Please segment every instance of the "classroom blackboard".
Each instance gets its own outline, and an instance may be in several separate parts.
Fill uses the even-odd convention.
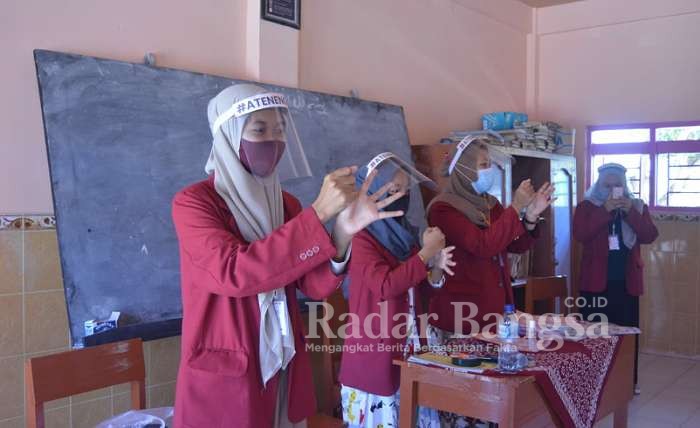
[[[171,199],[183,187],[206,178],[204,167],[212,143],[206,115],[207,102],[228,85],[243,82],[229,78],[37,49],[34,53],[40,92],[63,277],[72,341],[75,347],[139,336],[147,340],[179,334],[182,313],[180,292],[178,247],[171,218]],[[361,165],[382,151],[390,151],[410,160],[410,149],[402,107],[274,85],[262,85],[287,96],[295,123],[315,177],[283,183],[283,188],[297,196],[306,207],[315,199],[324,175],[335,168],[351,164]],[[121,311],[123,328],[85,338],[83,326],[86,320],[107,318],[111,311]],[[418,222],[423,216],[422,201],[414,198],[409,215]]]

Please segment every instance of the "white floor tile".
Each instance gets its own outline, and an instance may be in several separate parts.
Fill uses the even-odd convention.
[[[634,417],[640,420],[647,419],[660,420],[677,426],[683,423],[691,417],[696,411],[700,410],[700,402],[690,398],[671,395],[664,391],[643,406],[635,413]]]
[[[646,417],[644,418],[636,417],[628,420],[628,427],[631,428],[678,428],[681,426],[679,424],[671,423],[667,421],[663,420],[654,419]]]
[[[645,375],[652,375],[652,376],[675,380],[688,371],[692,369],[694,370],[697,363],[691,360],[663,356],[659,356],[640,370],[640,376]]]
[[[639,366],[640,370],[647,366],[658,358],[658,356],[653,354],[640,353],[639,356]]]

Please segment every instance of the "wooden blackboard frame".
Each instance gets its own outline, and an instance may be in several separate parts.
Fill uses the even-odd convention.
[[[244,80],[67,53],[34,50],[35,58],[65,293],[73,346],[78,347],[137,337],[149,340],[180,334],[181,309],[176,245],[169,206],[173,195],[185,186],[206,178],[203,168],[211,146],[211,134],[206,122],[207,101],[225,87]],[[260,83],[263,87],[288,95],[300,137],[314,148],[306,151],[314,174],[312,178],[283,183],[283,188],[298,197],[305,207],[313,201],[325,173],[349,163],[360,165],[379,152],[391,151],[409,161],[411,155],[403,108],[395,105]],[[121,311],[121,328],[85,338],[83,324],[88,319],[105,319],[111,311]],[[424,208],[418,197],[409,210],[409,217],[424,223]],[[147,190],[136,192],[132,189],[143,187]],[[308,309],[301,300],[301,310]]]

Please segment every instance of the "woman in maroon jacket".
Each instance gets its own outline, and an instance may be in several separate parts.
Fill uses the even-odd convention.
[[[407,345],[417,345],[419,327],[416,320],[416,309],[420,306],[414,289],[429,283],[439,287],[444,282],[443,269],[450,274],[452,248],[444,248],[444,235],[436,228],[427,228],[423,235],[423,246],[419,248],[418,229],[409,222],[406,216],[377,221],[353,237],[352,248],[353,255],[349,268],[349,312],[355,316],[354,322],[356,333],[346,337],[340,372],[343,418],[352,427],[398,427],[399,368],[391,363],[393,358],[401,356]],[[389,194],[402,196],[386,209],[408,212],[410,198],[410,187],[419,183],[430,185],[431,181],[393,154],[384,152],[357,173],[358,187],[363,185],[367,174],[377,169],[377,176],[369,191],[375,191],[389,183]],[[420,409],[417,426],[428,428],[439,428],[439,420],[436,410]]]
[[[257,428],[305,426],[305,419],[316,411],[309,356],[306,352],[301,317],[296,297],[296,288],[313,298],[320,299],[331,293],[341,282],[352,235],[373,221],[404,214],[378,211],[399,197],[380,198],[366,194],[370,179],[358,197],[354,181],[355,167],[343,168],[326,176],[319,196],[310,208],[303,209],[294,197],[281,190],[280,180],[294,176],[310,175],[309,167],[289,114],[284,96],[247,83],[227,88],[209,102],[208,115],[214,141],[206,170],[210,177],[179,192],[173,200],[173,217],[180,248],[183,313],[181,360],[178,374],[175,405],[174,427],[248,427]],[[323,224],[336,216],[337,220],[332,237],[327,234]],[[332,264],[333,257],[343,262]]]
[[[639,297],[643,292],[643,262],[641,258],[640,245],[652,243],[658,237],[658,232],[650,216],[648,208],[642,200],[633,198],[627,185],[626,170],[622,165],[611,163],[602,165],[598,170],[599,175],[595,184],[586,192],[585,200],[578,205],[574,216],[573,235],[583,246],[580,280],[580,295],[588,301],[580,310],[586,320],[594,314],[604,314],[609,322],[625,326],[639,327]],[[637,362],[635,359],[635,393],[639,392],[637,385]],[[635,343],[638,351],[638,335]],[[606,301],[608,305],[598,306]]]
[[[467,137],[459,143],[446,161],[445,172],[449,177],[449,184],[442,194],[433,199],[428,207],[428,223],[439,228],[445,233],[447,244],[455,246],[454,258],[457,265],[454,276],[448,278],[445,287],[435,293],[430,302],[430,312],[438,315],[437,321],[431,319],[431,324],[436,327],[438,336],[448,332],[474,333],[470,320],[478,323],[479,329],[496,322],[489,314],[502,314],[506,303],[513,303],[507,253],[519,253],[529,250],[538,235],[536,225],[540,214],[551,204],[554,188],[546,182],[536,193],[529,180],[523,181],[514,193],[511,205],[504,209],[495,197],[488,194],[500,173],[492,160],[493,155],[487,144],[473,137]],[[476,315],[465,322],[457,319],[455,304],[476,304]],[[466,305],[462,309],[462,318],[470,317],[470,309]]]

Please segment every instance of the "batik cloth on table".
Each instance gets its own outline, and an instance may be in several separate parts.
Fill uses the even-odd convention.
[[[544,351],[528,354],[534,361],[534,366],[515,374],[505,374],[494,371],[483,372],[487,376],[534,376],[549,405],[565,427],[578,428],[590,428],[594,424],[602,392],[618,352],[621,340],[618,336],[604,338],[589,338],[576,342],[565,341],[561,349],[554,351]],[[450,339],[445,343],[453,348],[473,349],[479,341],[472,338]],[[488,343],[482,341],[483,347],[488,348]]]

